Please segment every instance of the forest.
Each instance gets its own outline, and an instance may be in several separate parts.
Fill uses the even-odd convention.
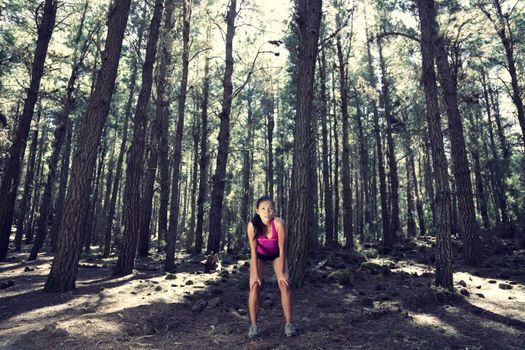
[[[9,0],[0,2],[0,349],[340,349],[524,349],[525,323],[525,0]],[[272,198],[276,216],[284,221],[286,230],[285,252],[297,336],[284,336],[279,281],[267,264],[258,305],[261,336],[248,339],[250,276],[255,269],[246,230],[262,195]]]

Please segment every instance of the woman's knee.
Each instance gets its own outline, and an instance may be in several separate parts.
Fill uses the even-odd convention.
[[[280,280],[282,281],[279,281],[279,288],[281,292],[289,292],[289,287],[288,283],[284,280]]]

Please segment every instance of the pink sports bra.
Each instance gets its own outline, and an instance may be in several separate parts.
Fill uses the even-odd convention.
[[[258,239],[257,251],[259,254],[268,255],[273,255],[279,253],[278,239],[278,235],[277,231],[275,227],[274,220],[272,220],[271,223],[272,234],[270,238],[268,238],[263,234],[258,236],[257,241]]]

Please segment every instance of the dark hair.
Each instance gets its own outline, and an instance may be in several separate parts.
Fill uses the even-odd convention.
[[[251,221],[254,227],[255,233],[254,239],[257,241],[258,236],[265,230],[265,225],[259,215],[256,212]],[[264,195],[259,198],[256,203],[256,208],[258,208],[260,204],[261,203],[265,201],[270,201],[274,206],[274,203],[270,196]]]

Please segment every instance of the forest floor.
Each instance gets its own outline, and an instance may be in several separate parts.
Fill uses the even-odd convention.
[[[116,258],[102,259],[94,254],[80,261],[76,291],[62,294],[43,294],[42,289],[53,258],[45,253],[35,262],[25,261],[28,252],[12,255],[8,261],[0,264],[0,349],[291,349],[524,349],[525,342],[525,254],[508,241],[492,244],[481,268],[467,268],[462,265],[455,246],[454,293],[433,287],[433,240],[407,241],[389,255],[381,255],[371,246],[358,252],[320,250],[310,258],[304,287],[293,292],[294,304],[294,322],[298,332],[296,337],[285,338],[279,292],[270,265],[266,268],[259,317],[260,338],[252,340],[247,337],[249,321],[247,306],[249,266],[245,258],[226,255],[221,257],[221,266],[217,272],[204,273],[200,257],[178,254],[177,273],[163,273],[160,255],[137,261],[133,275],[119,278],[112,277],[111,270]]]

